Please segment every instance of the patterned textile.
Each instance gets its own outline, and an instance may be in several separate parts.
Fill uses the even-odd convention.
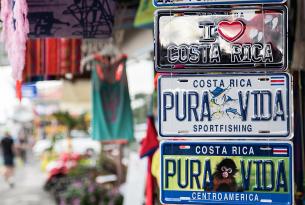
[[[25,81],[32,81],[46,79],[55,79],[59,78],[64,77],[68,74],[72,74],[72,76],[79,75],[80,73],[81,47],[81,39],[55,39],[51,38],[49,39],[31,39],[27,41],[26,60],[25,71],[23,76]]]
[[[28,0],[29,10],[28,16],[30,24],[30,32],[29,34],[30,38],[52,37],[85,38],[106,38],[111,36],[114,22],[114,15],[116,7],[115,1],[111,0],[84,0],[80,1],[70,0]]]

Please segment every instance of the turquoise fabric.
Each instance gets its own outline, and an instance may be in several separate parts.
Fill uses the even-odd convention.
[[[93,139],[101,141],[106,140],[125,139],[129,140],[133,139],[134,134],[133,125],[133,117],[131,108],[130,104],[130,100],[127,81],[126,73],[124,69],[122,76],[120,80],[111,83],[104,80],[100,80],[95,69],[93,69],[92,74],[92,98],[93,105],[92,116],[92,135]]]

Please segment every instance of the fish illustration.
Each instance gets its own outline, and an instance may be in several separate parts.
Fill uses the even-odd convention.
[[[237,110],[237,109],[230,107],[231,108],[227,108],[225,111],[227,115],[230,119],[237,117],[241,117],[241,115]]]
[[[226,88],[216,87],[214,90],[210,91],[211,97],[211,101],[210,99],[211,104],[212,116],[213,119],[220,119],[225,116],[226,116],[231,119],[242,116],[241,115],[235,107],[237,106],[236,101],[237,103],[237,99],[235,99],[227,94],[227,91],[230,89]]]

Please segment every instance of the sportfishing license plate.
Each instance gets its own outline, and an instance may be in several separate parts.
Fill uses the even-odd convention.
[[[163,76],[159,78],[158,89],[159,123],[159,135],[163,137],[193,137],[216,138],[230,138],[241,139],[259,137],[287,138],[291,138],[292,106],[291,78],[289,74],[283,73],[265,74],[243,74],[187,75]]]
[[[161,202],[165,204],[230,204],[234,205],[239,204],[256,204],[263,205],[267,204],[286,205],[293,204],[293,160],[292,156],[293,150],[291,142],[271,142],[267,141],[257,142],[224,141],[220,142],[201,142],[177,141],[175,142],[162,142],[161,147]]]
[[[285,6],[266,6],[262,7],[237,7],[233,9],[224,8],[160,10],[155,13],[155,66],[158,72],[199,72],[215,70],[220,71],[237,70],[241,71],[250,70],[285,70],[287,66],[287,10]]]
[[[287,1],[285,0],[154,0],[154,4],[156,7],[167,6],[180,6],[199,5],[203,5],[222,4],[250,4],[269,3],[283,3]]]

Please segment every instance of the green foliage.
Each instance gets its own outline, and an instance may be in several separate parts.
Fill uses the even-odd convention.
[[[138,107],[133,110],[133,116],[135,124],[139,124],[144,123],[146,122],[146,118],[148,113],[149,95],[148,95],[141,93],[136,95],[135,94],[134,100],[139,100],[139,101],[143,100],[144,102],[142,106]]]
[[[53,115],[60,124],[67,126],[67,127],[69,130],[76,129],[83,130],[87,130],[89,125],[88,124],[85,119],[86,115],[85,113],[81,115],[77,116],[73,116],[68,112],[64,112],[60,111],[58,112],[53,114]]]
[[[97,205],[100,203],[102,194],[102,190],[95,184],[95,182],[86,178],[81,179],[83,180],[76,180],[70,184],[67,188],[61,195],[61,204],[65,204],[68,205],[72,204],[81,205]]]

